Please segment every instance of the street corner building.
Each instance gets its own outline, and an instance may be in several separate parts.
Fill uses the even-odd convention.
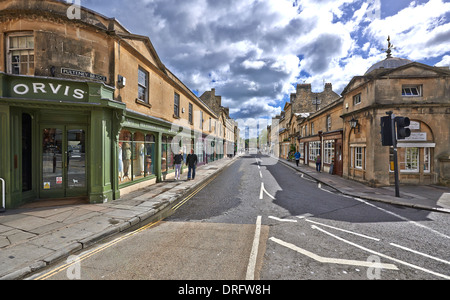
[[[404,59],[391,56],[389,49],[387,58],[375,64],[362,76],[355,76],[343,90],[343,109],[342,116],[344,123],[344,155],[345,159],[344,176],[376,186],[392,185],[395,181],[394,174],[394,151],[393,147],[382,146],[381,135],[381,118],[387,116],[386,112],[391,112],[396,116],[410,118],[411,123],[409,127],[412,135],[398,141],[398,157],[401,183],[422,185],[435,184],[450,185],[450,71],[448,67],[435,67]]]
[[[173,156],[181,149],[185,156],[193,148],[202,164],[234,154],[237,124],[230,118],[228,109],[221,106],[220,96],[208,97],[206,102],[199,98],[162,63],[148,37],[132,34],[115,19],[106,17],[83,7],[73,7],[66,2],[53,0],[43,1],[5,0],[0,3],[0,176],[5,182],[6,208],[13,208],[34,200],[53,198],[58,199],[79,198],[91,203],[101,203],[111,201],[132,190],[173,177]],[[80,10],[74,16],[72,9]]]
[[[293,159],[288,156],[298,150],[301,155],[300,163],[314,167],[319,155],[322,171],[365,183],[371,186],[386,186],[395,184],[394,169],[394,147],[382,146],[381,119],[391,112],[396,116],[410,118],[411,135],[397,142],[400,177],[401,184],[427,185],[432,184],[450,186],[450,67],[434,67],[390,55],[392,48],[388,47],[386,58],[370,67],[364,75],[354,76],[344,89],[341,96],[332,93],[331,84],[327,83],[323,93],[311,93],[309,84],[298,85],[296,94],[291,94],[291,102],[286,104],[280,115],[272,119],[271,131],[278,129],[279,139],[279,157],[285,159]]]

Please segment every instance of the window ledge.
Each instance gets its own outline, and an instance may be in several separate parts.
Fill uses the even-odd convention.
[[[138,99],[137,97],[135,100],[135,101],[137,104],[150,108],[152,107],[152,105],[143,101]]]

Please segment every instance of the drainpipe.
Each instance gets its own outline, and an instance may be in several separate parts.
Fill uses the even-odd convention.
[[[0,178],[0,179],[2,182],[2,207],[0,209],[0,213],[1,213],[5,212],[6,208],[5,199],[5,182],[3,178]]]

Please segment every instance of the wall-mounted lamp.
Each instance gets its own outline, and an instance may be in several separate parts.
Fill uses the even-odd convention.
[[[358,120],[353,117],[352,118],[349,122],[352,129],[355,129],[359,127],[359,125]]]

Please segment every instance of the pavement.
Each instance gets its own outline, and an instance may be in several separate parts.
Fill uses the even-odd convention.
[[[61,261],[78,252],[104,240],[164,218],[164,213],[174,205],[188,198],[216,175],[240,157],[226,158],[198,167],[195,180],[186,180],[187,170],[183,173],[179,181],[169,179],[132,192],[112,202],[100,204],[86,204],[74,203],[57,206],[54,202],[49,202],[50,207],[39,202],[16,209],[12,209],[0,214],[0,280],[23,279],[29,275]],[[394,197],[394,187],[375,188],[331,174],[317,172],[312,168],[305,166],[296,167],[295,163],[280,159],[279,162],[343,194],[363,199],[446,213],[450,213],[450,188],[435,186],[400,186],[401,198]]]

